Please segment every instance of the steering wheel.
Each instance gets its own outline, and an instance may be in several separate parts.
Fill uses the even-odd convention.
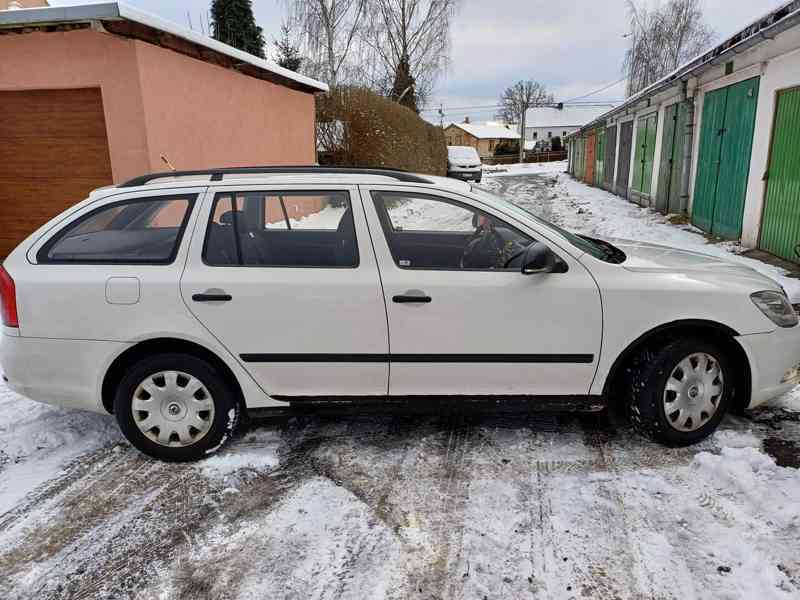
[[[504,269],[508,269],[511,265],[512,262],[524,256],[528,249],[527,247],[515,253],[504,262],[503,267]]]

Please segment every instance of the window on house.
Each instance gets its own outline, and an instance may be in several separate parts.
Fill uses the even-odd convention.
[[[538,132],[535,132],[534,130],[533,135],[533,140],[537,140],[538,138]]]
[[[342,191],[326,192],[244,192],[233,195],[229,193],[216,194],[203,255],[206,264],[218,266],[307,267],[357,267],[359,259],[349,194]]]
[[[552,137],[552,132],[550,131],[549,130],[547,135],[548,139],[551,139]]]
[[[170,264],[174,259],[196,195],[155,198],[139,198],[119,202],[99,208],[79,218],[51,239],[40,251],[37,257],[40,262],[148,264]]]

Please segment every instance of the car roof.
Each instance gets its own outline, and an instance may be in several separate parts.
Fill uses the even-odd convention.
[[[407,173],[409,181],[399,179],[389,172],[383,175],[380,171],[359,173],[349,172],[307,172],[299,173],[289,172],[283,173],[278,171],[266,173],[236,173],[215,179],[213,173],[166,174],[158,174],[144,183],[132,185],[136,180],[115,186],[107,186],[94,190],[91,195],[95,199],[124,192],[152,191],[191,187],[218,187],[264,185],[392,185],[426,188],[435,188],[462,193],[471,191],[471,186],[463,181],[432,175]]]

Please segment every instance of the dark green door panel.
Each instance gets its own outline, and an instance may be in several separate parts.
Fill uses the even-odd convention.
[[[692,214],[692,223],[705,231],[710,231],[712,227],[722,141],[722,130],[724,126],[725,109],[727,98],[727,87],[707,93],[704,98],[700,139]]]
[[[633,167],[634,171],[632,186],[632,190],[639,192],[640,196],[647,196],[651,193],[653,167],[655,148],[655,141],[657,130],[657,113],[639,118],[637,123],[636,138],[636,152]]]
[[[642,186],[641,190],[643,194],[650,194],[652,185],[652,177],[654,164],[655,148],[655,144],[657,129],[657,123],[658,115],[654,114],[646,119],[647,136],[646,141],[646,148],[644,154],[642,181]]]
[[[794,262],[800,262],[800,255],[796,251],[800,242],[800,148],[797,143],[800,138],[800,87],[779,92],[774,124],[767,177],[765,202],[762,220],[760,245],[762,249]]]
[[[705,94],[703,118],[692,214],[692,222],[702,229],[724,238],[737,239],[741,237],[742,219],[746,193],[758,96],[759,78],[754,78]]]
[[[613,191],[613,181],[615,165],[617,138],[617,126],[606,128],[604,162],[605,165],[604,170],[603,186],[606,190]]]
[[[659,173],[656,203],[656,208],[665,213],[677,213],[681,211],[680,200],[680,183],[681,179],[683,143],[686,129],[687,111],[685,103],[676,103],[666,109],[665,116],[661,158],[659,168]]]
[[[718,236],[729,239],[740,239],[742,230],[742,222],[751,157],[754,128],[758,98],[759,79],[755,78],[729,86],[725,114],[725,118],[712,233]]]
[[[605,150],[606,136],[605,127],[597,131],[595,162],[595,179],[594,184],[598,187],[602,187],[604,177],[605,159]]]

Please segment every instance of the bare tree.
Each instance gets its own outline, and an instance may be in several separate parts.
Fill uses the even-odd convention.
[[[449,60],[451,20],[461,0],[368,0],[369,28],[364,32],[366,42],[378,58],[378,69],[383,75],[379,77],[387,86],[392,86],[391,96],[411,106],[424,102],[429,96],[437,78],[446,68]],[[391,92],[387,88],[384,93]]]
[[[306,70],[311,75],[325,80],[332,89],[339,83],[342,69],[346,67],[346,62],[362,25],[368,0],[286,0],[290,13],[291,24],[302,32],[304,40],[304,53],[306,57]]]
[[[700,0],[669,0],[666,5],[659,5],[651,9],[645,4],[632,0],[628,0],[631,30],[630,34],[631,44],[626,54],[623,66],[624,71],[628,74],[628,96],[633,95],[672,72],[682,64],[697,55],[710,45],[715,35],[704,21]]]
[[[519,161],[524,163],[524,155],[526,119],[526,114],[529,109],[540,105],[553,103],[553,97],[541,83],[530,80],[518,82],[504,91],[500,97],[499,103],[501,107],[498,116],[508,123],[518,123],[521,135],[519,153]]]

